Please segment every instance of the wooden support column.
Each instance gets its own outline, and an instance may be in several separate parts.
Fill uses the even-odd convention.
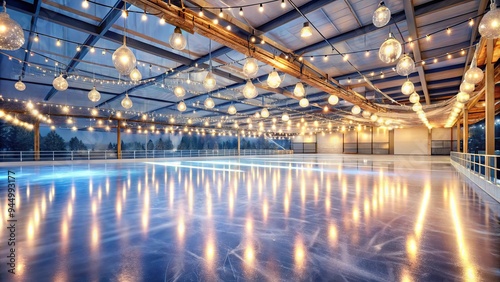
[[[34,125],[34,159],[35,161],[39,161],[40,159],[40,121],[36,121]]]
[[[237,137],[237,152],[239,157],[240,155],[241,142],[240,138],[241,140],[240,136],[240,132],[238,130]]]
[[[468,140],[469,136],[468,121],[468,109],[464,108],[463,113],[463,151],[464,153],[468,153]]]
[[[485,85],[485,144],[485,155],[495,155],[495,95],[494,68],[492,62],[492,57],[493,53],[494,43],[492,39],[487,39],[487,55],[486,62]]]
[[[461,122],[457,121],[456,134],[456,139],[457,143],[456,148],[456,152],[461,152],[460,142],[461,138],[461,128],[460,123]]]
[[[117,159],[122,159],[121,142],[121,128],[119,120],[117,123]]]

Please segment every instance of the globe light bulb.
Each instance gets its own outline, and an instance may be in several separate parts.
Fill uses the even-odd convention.
[[[361,112],[361,109],[358,105],[354,105],[351,109],[352,114],[357,115]]]
[[[384,42],[381,46],[379,50],[379,57],[381,61],[388,64],[388,63],[392,63],[396,61],[401,55],[402,51],[402,47],[399,41],[398,41],[394,38],[392,33],[389,33],[389,36]]]
[[[390,21],[391,15],[391,11],[385,6],[384,1],[380,2],[379,6],[374,12],[372,17],[372,21],[375,27],[382,27],[386,25]]]
[[[255,98],[258,94],[258,92],[256,88],[252,82],[251,80],[248,80],[244,88],[243,89],[243,94],[245,98],[250,99]]]
[[[11,19],[7,13],[5,5],[5,0],[4,2],[4,11],[0,15],[0,50],[7,50],[12,51],[17,50],[25,44],[24,32],[21,26],[15,21]]]
[[[408,80],[404,82],[401,88],[401,92],[405,95],[409,95],[413,93],[414,91],[414,84],[410,81]]]
[[[262,109],[260,114],[262,118],[266,118],[269,117],[270,114],[267,108],[264,108]]]
[[[243,71],[246,76],[250,78],[256,75],[259,69],[257,62],[254,58],[248,57],[250,58],[247,58],[245,63],[243,67]]]
[[[419,102],[420,98],[420,95],[419,97],[418,93],[415,92],[411,94],[409,98],[409,100],[411,103],[415,103]]]
[[[500,38],[500,10],[496,8],[495,0],[490,3],[490,11],[484,15],[479,24],[478,30],[482,37],[489,39],[496,39]]]
[[[120,74],[125,75],[129,75],[135,67],[136,65],[136,58],[132,51],[127,47],[125,43],[115,51],[112,56],[112,60],[115,67]]]
[[[335,105],[339,102],[339,98],[335,95],[330,95],[328,99],[328,103],[332,105]]]
[[[182,101],[178,103],[177,106],[178,111],[182,112],[186,111],[187,107],[185,103],[185,102]]]
[[[68,87],[68,83],[66,79],[64,78],[62,74],[59,74],[61,75],[57,77],[53,80],[53,84],[52,82],[54,88],[59,91],[65,91]]]
[[[304,21],[303,26],[300,32],[300,36],[303,38],[306,38],[312,36],[312,28],[310,26],[309,22],[305,22]]]
[[[305,89],[302,83],[300,82],[298,82],[295,86],[294,91],[295,92],[293,92],[296,97],[303,97],[305,94]]]
[[[228,109],[228,113],[231,115],[232,115],[236,114],[237,110],[235,106],[234,105],[230,105]]]
[[[468,102],[470,98],[470,95],[468,93],[464,92],[459,92],[457,95],[457,101],[461,103],[463,103],[463,104]]]
[[[136,68],[134,68],[130,73],[129,75],[131,80],[134,82],[140,81],[142,79],[142,75],[140,71]]]
[[[397,73],[402,76],[407,76],[415,71],[415,64],[412,58],[405,54],[398,62],[396,68]]]
[[[15,84],[15,86],[14,84],[16,90],[20,91],[24,91],[26,88],[26,86],[22,81],[20,77],[19,79]]]
[[[422,111],[422,105],[418,102],[416,103],[412,106],[412,110],[416,112],[420,111],[421,109]]]
[[[376,122],[378,120],[378,116],[375,114],[373,114],[370,118],[370,119],[372,122]]]
[[[309,106],[309,102],[307,98],[303,97],[305,98],[300,99],[299,104],[301,107],[305,107]]]
[[[214,100],[210,97],[208,97],[204,102],[204,106],[209,109],[210,109],[214,108],[215,104]]]
[[[213,90],[216,86],[216,81],[215,77],[211,71],[209,71],[206,76],[203,82],[203,85],[206,90],[209,91]]]
[[[289,121],[290,118],[288,114],[286,113],[285,112],[282,116],[282,121],[286,122]]]
[[[471,83],[469,83],[465,81],[463,81],[460,85],[460,90],[461,92],[472,93],[475,89],[475,85]]]
[[[482,81],[484,77],[484,74],[482,70],[475,65],[475,63],[473,63],[469,69],[465,74],[464,80],[469,83],[474,84],[476,84]]]
[[[98,102],[100,100],[101,96],[99,92],[97,91],[95,86],[89,91],[88,95],[88,99],[93,102]]]
[[[174,33],[170,36],[169,41],[170,46],[175,49],[180,51],[181,50],[185,49],[186,45],[187,45],[187,41],[183,34],[182,33],[181,29],[178,27],[177,26],[174,30]]]
[[[274,88],[278,88],[281,83],[281,79],[278,73],[274,68],[273,71],[269,73],[267,80],[267,83],[269,87]]]
[[[186,92],[184,88],[181,86],[176,86],[173,91],[175,96],[179,98],[184,97]]]
[[[128,97],[128,94],[126,94],[124,99],[121,102],[122,107],[126,109],[130,109],[133,105],[133,104],[132,100]]]
[[[362,116],[365,118],[370,118],[371,114],[372,113],[366,110],[365,109],[362,113]]]

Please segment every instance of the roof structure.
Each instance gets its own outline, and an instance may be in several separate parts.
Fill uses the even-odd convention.
[[[477,31],[478,22],[488,9],[490,0],[441,0],[384,1],[391,13],[391,20],[384,27],[376,27],[372,22],[373,13],[379,5],[378,0],[239,0],[235,1],[173,0],[100,0],[92,1],[46,0],[7,1],[8,14],[24,29],[26,43],[17,51],[0,50],[0,81],[1,107],[20,116],[29,114],[28,103],[59,126],[68,126],[65,120],[67,116],[77,117],[75,126],[83,128],[101,119],[122,120],[123,126],[133,127],[146,122],[162,125],[190,126],[210,129],[239,127],[246,130],[287,134],[332,130],[343,125],[387,126],[392,128],[414,126],[444,127],[455,102],[464,74],[475,58],[480,68],[485,64],[485,44]],[[390,33],[402,44],[403,52],[415,61],[415,71],[407,76],[400,76],[396,71],[397,61],[386,64],[379,59],[379,49]],[[122,45],[124,38],[137,59],[137,67],[143,78],[136,83],[127,75],[120,75],[113,65],[112,54]],[[402,94],[401,87],[406,80],[411,81],[420,99],[425,118],[420,120],[407,95]],[[471,123],[484,118],[481,93],[482,85],[478,85],[471,96]],[[177,26],[188,40],[185,50],[175,50],[169,43],[169,38]],[[249,78],[243,73],[243,65],[250,56],[258,61],[258,72]],[[309,104],[305,107],[298,102],[303,98],[293,94],[297,82],[303,83]],[[202,82],[210,69],[216,77],[216,88],[207,92]],[[51,83],[60,74],[68,80],[69,89],[58,92]],[[257,87],[258,97],[247,99],[242,93],[248,80]],[[268,87],[267,77],[274,68],[282,80],[278,88]],[[102,96],[96,103],[89,100],[88,92],[95,86]],[[312,35],[305,38],[299,35],[306,22],[312,29]],[[121,102],[127,95],[134,104],[130,109],[123,108]],[[185,96],[178,98],[173,91],[178,85],[185,89]],[[20,78],[26,86],[26,91],[16,91],[15,84]],[[215,103],[215,108],[207,108],[203,103],[210,96]],[[498,60],[500,46],[495,42],[494,62]],[[366,113],[353,114],[352,109],[356,104]],[[328,102],[331,95],[339,97],[339,102],[333,105]],[[267,108],[271,115],[264,119],[260,114],[263,108]],[[186,104],[186,110],[180,113],[178,106],[181,101]],[[236,114],[228,114],[228,108],[234,106]],[[377,115],[379,119],[370,118],[369,113]],[[498,63],[495,81],[499,80]]]

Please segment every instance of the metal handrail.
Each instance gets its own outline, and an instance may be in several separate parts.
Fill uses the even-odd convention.
[[[500,155],[495,155],[475,154],[471,153],[451,152],[450,154],[451,160],[457,164],[489,182],[496,185],[500,187],[500,168],[499,170],[500,162]]]
[[[184,157],[197,157],[220,156],[238,156],[238,150],[234,149],[222,149],[218,150],[213,149],[209,150],[126,150],[122,151],[122,159],[138,159],[161,158]],[[59,161],[64,160],[68,161],[81,160],[98,160],[117,159],[117,150],[86,150],[82,151],[39,151],[39,161]],[[0,151],[0,162],[16,162],[35,161],[35,151]],[[293,150],[281,150],[259,149],[246,149],[240,151],[240,156],[263,155],[293,154]]]

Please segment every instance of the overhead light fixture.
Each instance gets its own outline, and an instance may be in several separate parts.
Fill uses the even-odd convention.
[[[305,96],[305,89],[302,83],[301,82],[297,82],[299,83],[296,83],[294,90],[294,92],[293,92],[296,97],[301,97]]]
[[[186,111],[187,107],[184,101],[180,101],[177,105],[177,109],[181,112],[182,112]]]
[[[365,109],[362,113],[362,116],[365,118],[370,118],[371,114],[372,113],[366,110]]]
[[[230,105],[228,109],[228,114],[232,115],[236,114],[237,110],[235,106],[234,105]]]
[[[97,91],[95,86],[93,86],[93,88],[89,91],[88,95],[88,99],[93,102],[98,102],[100,100],[101,96],[99,92]]]
[[[286,113],[283,113],[282,117],[282,121],[286,122],[290,120],[290,119],[289,115],[285,112]]]
[[[305,22],[304,21],[303,26],[300,32],[300,36],[303,38],[306,38],[312,36],[312,29],[309,22]]]
[[[89,4],[88,0],[84,0],[82,3],[82,8],[86,9],[89,8]]]
[[[469,83],[464,80],[460,85],[460,90],[461,92],[472,93],[475,89],[475,85],[471,83]]]
[[[243,9],[241,6],[239,10],[239,15],[242,16],[244,15]]]
[[[309,106],[309,102],[307,98],[303,97],[305,98],[300,99],[299,104],[301,107],[305,107]]]
[[[141,19],[143,22],[147,21],[148,18],[147,15],[146,11],[144,9],[143,15],[142,13]]]
[[[281,8],[284,8],[282,9],[286,8],[286,4],[285,0],[282,0],[281,4]]]
[[[215,107],[215,103],[213,99],[210,97],[209,96],[206,100],[205,98],[204,105],[207,109],[211,109]]]
[[[15,86],[14,84],[16,90],[20,91],[24,91],[26,89],[26,85],[22,82],[22,80],[20,76],[19,79],[15,84]]]
[[[416,103],[412,106],[412,110],[416,112],[421,111],[422,109],[422,105],[418,102]]]
[[[371,115],[370,119],[372,122],[376,122],[378,120],[378,116],[376,114],[372,114],[374,115]]]
[[[211,71],[209,71],[205,77],[204,82],[203,80],[203,85],[206,90],[209,91],[213,90],[216,86],[216,81],[215,77]]]
[[[415,103],[419,102],[420,98],[420,95],[419,97],[418,93],[415,92],[411,94],[409,98],[409,100],[411,103]]]
[[[246,76],[250,78],[256,75],[259,69],[259,67],[256,60],[254,58],[250,57],[248,57],[243,67],[243,72]]]
[[[457,95],[457,101],[464,104],[467,103],[470,98],[470,95],[468,93],[464,92],[459,92]]]
[[[24,32],[21,26],[15,21],[11,19],[7,13],[6,3],[7,2],[3,1],[3,11],[0,15],[0,50],[6,50],[13,51],[19,49],[25,43]]]
[[[173,91],[175,96],[179,98],[184,97],[186,92],[184,88],[181,86],[176,86]]]
[[[467,71],[464,78],[466,82],[473,84],[476,84],[482,81],[484,77],[484,74],[482,70],[476,66],[476,62],[473,58],[473,62],[471,63],[471,67]]]
[[[380,2],[378,7],[374,12],[372,17],[372,21],[375,27],[382,27],[386,25],[387,25],[390,20],[391,16],[391,11],[386,7],[384,1]]]
[[[263,108],[261,111],[260,115],[262,118],[266,118],[269,117],[270,114],[267,108]]]
[[[121,102],[122,107],[126,109],[130,109],[133,105],[133,104],[132,100],[128,97],[128,92],[125,96],[125,97]]]
[[[173,32],[169,39],[169,43],[171,46],[173,48],[180,51],[181,50],[185,49],[186,45],[187,45],[187,41],[183,34],[182,33],[181,29],[178,27],[177,26],[174,30],[174,34]]]
[[[278,88],[281,83],[281,79],[277,71],[273,68],[273,71],[269,73],[267,80],[267,83],[269,87],[274,88]]]
[[[489,39],[495,39],[500,38],[500,10],[496,8],[495,0],[491,0],[490,11],[484,15],[479,24],[478,30],[482,37]]]
[[[379,50],[379,59],[385,63],[392,63],[396,61],[401,55],[402,51],[402,47],[400,42],[395,39],[392,33],[389,33],[389,36],[384,42],[381,46]]]
[[[398,61],[396,68],[397,73],[402,76],[407,76],[415,71],[415,64],[413,59],[406,54]]]
[[[129,75],[131,80],[134,82],[140,81],[142,79],[142,75],[140,71],[135,67],[130,73]]]
[[[408,80],[404,82],[401,88],[401,92],[405,95],[409,95],[413,93],[414,91],[414,84],[409,80]]]
[[[328,103],[332,105],[336,105],[339,101],[339,100],[338,96],[334,95],[330,95],[328,99]]]
[[[136,66],[136,58],[132,51],[126,46],[126,38],[124,35],[124,40],[123,45],[116,50],[112,55],[112,59],[114,66],[120,74],[125,75],[129,75]]]
[[[252,82],[251,80],[248,80],[244,88],[243,89],[243,94],[245,98],[250,99],[255,98],[258,94],[258,92],[256,88]]]
[[[65,91],[68,87],[68,83],[66,79],[64,78],[62,74],[61,74],[53,80],[53,84],[52,82],[54,88],[59,91]]]
[[[261,12],[261,14],[264,10],[264,9],[262,2],[259,6],[259,12]]]
[[[352,114],[357,115],[361,112],[361,109],[358,105],[354,105],[351,109]]]

